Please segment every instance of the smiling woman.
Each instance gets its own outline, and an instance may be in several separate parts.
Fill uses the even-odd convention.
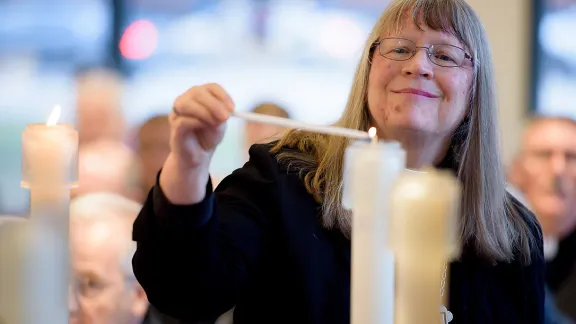
[[[293,130],[274,143],[250,148],[250,162],[223,180],[213,193],[208,172],[213,153],[224,135],[226,121],[234,112],[234,103],[226,91],[216,83],[189,88],[173,105],[179,113],[171,115],[171,152],[155,185],[134,225],[133,236],[139,245],[133,260],[134,271],[152,303],[167,314],[186,319],[199,319],[221,313],[236,304],[234,323],[318,323],[345,324],[350,322],[350,254],[351,214],[342,207],[342,178],[343,158],[349,139]],[[463,254],[449,265],[449,308],[456,323],[542,323],[544,306],[542,236],[534,216],[515,199],[507,195],[499,153],[494,85],[490,52],[483,27],[476,14],[464,0],[395,0],[382,14],[366,41],[344,112],[336,126],[365,131],[374,126],[382,139],[400,142],[407,153],[407,167],[414,169],[431,166],[450,170],[458,176],[463,188],[460,216],[460,241]]]

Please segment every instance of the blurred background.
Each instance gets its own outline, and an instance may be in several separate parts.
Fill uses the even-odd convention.
[[[55,104],[63,106],[63,121],[78,123],[79,105],[120,105],[128,137],[148,117],[168,112],[175,97],[191,86],[207,82],[220,82],[232,95],[239,110],[247,110],[263,100],[284,105],[294,119],[329,124],[339,116],[345,103],[352,76],[362,44],[370,28],[388,1],[384,0],[29,0],[0,0],[0,209],[0,213],[23,214],[27,208],[27,192],[20,188],[20,134],[27,123],[44,121]],[[523,118],[533,110],[546,114],[576,115],[571,90],[576,87],[576,41],[566,36],[576,32],[576,8],[573,0],[511,0],[504,2],[492,0],[469,0],[483,18],[489,34],[494,54],[504,129],[504,153],[507,158],[517,145]],[[241,128],[238,122],[233,122],[213,166],[215,174],[226,174],[241,165],[243,146],[239,145]],[[112,95],[110,89],[81,89],[91,69],[107,67],[117,73],[118,83]],[[108,103],[91,101],[104,101],[102,96],[110,96]],[[99,82],[111,87],[109,80]]]
[[[169,112],[176,97],[191,86],[207,82],[219,82],[231,93],[239,110],[247,110],[259,102],[268,101],[284,105],[292,117],[300,120],[327,123],[335,121],[344,107],[353,72],[364,40],[387,1],[228,0],[0,0],[0,177],[0,213],[25,213],[27,209],[27,192],[19,188],[21,132],[27,123],[45,121],[54,105],[59,104],[63,107],[63,121],[76,122],[80,105],[114,105],[114,97],[104,104],[102,96],[118,96],[127,129],[129,133],[151,116]],[[239,125],[233,122],[214,164],[214,173],[227,173],[242,165]],[[91,83],[80,79],[93,68],[106,67],[113,69],[121,79],[118,89],[102,91],[98,89],[81,90],[83,83]],[[111,86],[111,80],[99,82]],[[95,96],[87,92],[100,92]],[[95,88],[103,85],[87,86]]]
[[[238,109],[323,124],[334,123],[343,110],[362,46],[372,26],[390,0],[0,0],[0,215],[27,215],[29,191],[21,188],[21,134],[28,123],[44,123],[56,104],[64,109],[60,122],[73,123],[80,133],[79,166],[79,187],[73,191],[73,198],[98,191],[116,195],[113,199],[94,196],[80,199],[82,212],[96,214],[97,207],[116,206],[115,214],[129,214],[134,218],[141,205],[131,206],[130,202],[141,203],[154,182],[156,174],[168,153],[169,126],[167,116],[176,97],[192,86],[210,82],[220,83],[232,96]],[[550,218],[563,220],[561,234],[545,231],[544,235],[555,238],[545,245],[549,250],[547,283],[562,310],[576,320],[576,267],[576,209],[568,206],[576,205],[576,106],[573,94],[576,90],[576,30],[576,0],[468,0],[485,24],[493,55],[498,92],[504,161],[511,172],[509,180],[544,225],[551,204],[538,182],[549,184],[563,180],[571,183],[572,195],[558,193],[564,200]],[[283,130],[231,120],[223,143],[216,152],[211,172],[215,183],[244,163],[248,145],[267,139]],[[545,144],[529,142],[524,128],[533,115],[554,116],[546,122],[550,129],[529,130],[532,138],[541,139]],[[88,284],[98,280],[76,277],[83,290],[78,309],[82,309],[82,298],[89,299],[101,294]],[[130,241],[131,226],[112,226],[125,240]],[[125,324],[112,316],[91,323]],[[93,246],[79,239],[72,244],[76,249]],[[123,296],[107,299],[110,311]],[[73,250],[73,261],[80,258],[87,251]],[[90,236],[76,229],[79,238],[88,240]],[[521,179],[535,179],[532,187]],[[168,320],[148,323],[177,323]],[[125,262],[129,265],[131,256],[128,252]]]

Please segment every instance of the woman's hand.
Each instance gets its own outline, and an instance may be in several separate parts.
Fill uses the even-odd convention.
[[[234,109],[233,101],[223,88],[217,84],[207,84],[200,86],[193,87],[176,99],[173,109],[170,115],[171,133],[170,143],[171,151],[164,165],[160,178],[160,185],[164,193],[171,202],[177,204],[192,204],[200,202],[206,194],[205,190],[209,175],[209,165],[214,152],[218,144],[222,141],[225,131],[227,120]]]

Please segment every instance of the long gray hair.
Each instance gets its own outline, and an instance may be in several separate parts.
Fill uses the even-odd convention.
[[[355,74],[346,109],[337,124],[343,127],[366,130],[370,127],[370,115],[367,105],[367,87],[374,44],[382,34],[390,34],[401,30],[406,17],[412,17],[417,26],[424,26],[454,35],[470,52],[474,61],[474,77],[469,105],[469,113],[453,135],[450,154],[454,161],[453,168],[462,184],[461,219],[461,242],[473,248],[478,255],[491,262],[512,260],[516,255],[526,264],[531,262],[531,251],[536,241],[527,221],[517,210],[507,195],[505,187],[505,177],[501,161],[497,119],[497,108],[490,50],[484,29],[474,10],[463,0],[395,0],[384,12],[375,25],[365,44],[363,53]],[[339,137],[331,137],[291,130],[271,150],[277,153],[278,162],[286,163],[301,174],[306,188],[322,206],[322,221],[325,228],[336,228],[349,238],[351,234],[351,213],[343,209],[341,205],[343,157],[350,140]],[[283,150],[287,147],[293,150]]]

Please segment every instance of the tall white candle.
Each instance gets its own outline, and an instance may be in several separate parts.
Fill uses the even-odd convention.
[[[391,244],[395,252],[396,260],[396,296],[395,300],[396,324],[436,324],[441,323],[440,307],[447,304],[449,269],[445,266],[459,250],[457,218],[460,195],[460,186],[450,172],[430,170],[426,172],[404,172],[399,178],[392,191],[391,198]],[[446,274],[444,297],[441,297],[441,288],[445,270]]]
[[[70,189],[76,183],[77,169],[78,134],[71,125],[56,124],[61,109],[56,106],[47,124],[33,124],[28,126],[23,133],[22,162],[22,186],[30,190],[30,214],[25,225],[11,226],[10,241],[3,241],[2,244],[13,245],[18,254],[10,264],[11,270],[3,269],[2,273],[19,274],[14,280],[17,284],[11,288],[19,290],[11,292],[19,298],[11,303],[21,312],[12,312],[11,318],[4,319],[9,323],[27,324],[48,323],[61,324],[68,323],[68,314],[69,258],[69,211]],[[0,303],[0,315],[5,312],[5,305]],[[0,290],[8,290],[8,287],[0,287]],[[7,264],[1,259],[0,263]]]
[[[405,154],[398,142],[386,142],[356,142],[347,149],[345,156],[343,205],[347,208],[352,209],[352,261],[351,295],[351,324],[392,324],[394,320],[394,253],[387,245],[388,239],[388,228],[387,219],[388,199],[390,188],[405,165]]]
[[[0,216],[0,324],[18,323],[25,311],[19,301],[22,299],[22,294],[23,268],[19,265],[23,263],[24,245],[22,233],[28,220],[23,217],[14,217]]]

